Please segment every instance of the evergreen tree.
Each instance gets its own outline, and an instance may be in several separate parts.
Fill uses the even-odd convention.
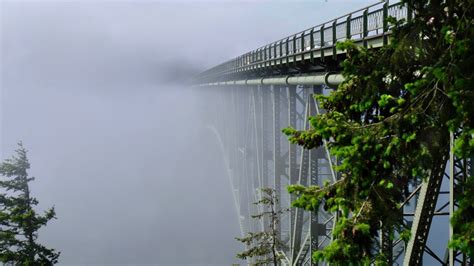
[[[328,97],[318,97],[327,113],[310,119],[312,129],[302,132],[291,128],[283,130],[293,142],[310,149],[320,146],[326,141],[333,156],[337,156],[341,164],[337,168],[342,177],[338,182],[318,187],[291,186],[288,191],[299,195],[293,206],[315,211],[321,203],[327,209],[340,214],[333,231],[333,240],[326,248],[313,254],[313,258],[341,265],[368,263],[375,259],[382,263],[390,261],[381,254],[373,254],[378,231],[398,232],[406,241],[410,236],[410,232],[404,230],[401,211],[399,205],[406,196],[410,185],[418,184],[425,178],[442,175],[444,170],[439,167],[448,158],[450,133],[456,133],[455,152],[460,160],[474,157],[474,71],[474,0],[403,0],[410,13],[415,15],[410,20],[400,21],[391,18],[392,29],[389,44],[379,49],[363,48],[349,41],[338,44],[338,49],[347,50],[347,58],[342,64],[345,81]],[[454,227],[454,237],[450,245],[474,257],[474,178],[471,174],[465,181],[463,191],[459,198],[460,205],[451,222]]]
[[[276,208],[279,206],[276,191],[271,188],[260,188],[263,195],[261,199],[253,204],[261,206],[263,211],[251,217],[255,219],[263,219],[264,222],[268,217],[268,229],[258,232],[248,232],[246,236],[236,239],[246,245],[247,249],[242,252],[237,254],[237,258],[243,259],[256,258],[255,265],[266,265],[270,263],[274,265],[278,265],[279,258],[278,257],[277,251],[286,247],[279,238],[278,226],[280,222],[281,214],[287,210]]]
[[[11,263],[15,265],[52,265],[58,261],[59,253],[53,249],[49,249],[37,242],[38,234],[38,230],[47,224],[49,220],[55,218],[55,213],[54,208],[49,209],[42,215],[37,214],[33,207],[39,203],[31,194],[29,186],[29,182],[33,181],[34,177],[29,177],[27,171],[30,167],[25,148],[19,142],[19,146],[16,151],[16,155],[0,164],[0,175],[4,176],[0,180],[0,212],[0,262],[7,263]]]

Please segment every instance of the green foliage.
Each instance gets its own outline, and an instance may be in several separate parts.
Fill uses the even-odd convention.
[[[255,262],[251,265],[269,265],[267,264],[272,263],[277,266],[279,259],[276,251],[286,248],[279,238],[278,225],[280,222],[279,216],[287,210],[279,209],[278,198],[275,190],[271,188],[261,188],[260,191],[262,195],[258,201],[253,204],[262,207],[262,212],[251,216],[256,219],[262,219],[264,222],[268,219],[268,227],[259,232],[248,232],[246,236],[236,239],[244,244],[247,248],[246,250],[236,255],[237,258],[244,259],[254,258]]]
[[[455,212],[451,220],[452,225],[456,229],[452,240],[449,247],[457,249],[463,252],[468,254],[471,258],[474,257],[474,189],[474,178],[469,178],[464,186],[464,190],[459,198],[459,204],[458,211]]]
[[[364,264],[369,260],[384,264],[384,254],[371,254],[379,230],[396,231],[405,242],[411,235],[403,228],[399,203],[408,195],[408,187],[428,177],[437,164],[449,154],[449,133],[457,131],[459,135],[456,141],[455,152],[461,159],[474,156],[474,52],[474,0],[429,1],[425,0],[405,0],[416,15],[411,21],[396,21],[393,17],[388,20],[393,25],[389,44],[379,49],[366,49],[348,41],[338,44],[337,49],[347,50],[347,58],[342,64],[345,81],[328,96],[318,96],[321,106],[328,111],[320,116],[310,118],[311,129],[304,132],[289,128],[283,130],[291,142],[309,149],[320,147],[326,140],[332,155],[337,157],[340,163],[336,168],[342,177],[337,183],[320,187],[291,186],[288,191],[299,196],[292,205],[314,211],[320,206],[339,215],[333,235],[333,241],[324,249],[313,254],[314,258],[339,265]],[[472,176],[467,178],[465,191],[459,197],[460,205],[452,221],[455,231],[455,237],[450,246],[470,254],[474,253],[474,221],[473,217],[474,183]]]
[[[37,214],[33,207],[38,204],[38,200],[31,196],[28,183],[35,179],[28,176],[27,171],[30,167],[27,157],[27,152],[20,142],[19,147],[16,151],[16,155],[0,164],[0,173],[4,178],[0,179],[0,187],[4,191],[0,191],[0,262],[6,263],[10,262],[16,265],[52,265],[58,261],[59,253],[53,249],[49,249],[37,242],[38,234],[38,230],[47,224],[49,220],[55,218],[55,213],[54,208],[49,209],[42,215]]]

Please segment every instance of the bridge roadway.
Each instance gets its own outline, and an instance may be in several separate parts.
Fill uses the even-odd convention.
[[[328,70],[338,72],[339,64],[345,55],[344,51],[336,50],[336,43],[349,39],[362,46],[375,48],[380,47],[388,42],[390,31],[386,18],[391,17],[398,19],[410,19],[410,12],[399,3],[390,4],[384,1],[350,13],[325,23],[323,23],[251,51],[207,70],[200,74],[196,83],[202,84],[229,85],[231,81],[245,80],[255,78],[294,75],[307,75]]]
[[[220,142],[242,234],[269,229],[269,219],[261,221],[252,219],[252,215],[266,210],[252,204],[262,197],[257,188],[270,187],[275,189],[279,202],[276,207],[290,210],[279,217],[278,236],[286,245],[279,250],[281,265],[317,265],[310,256],[314,251],[324,248],[332,238],[331,232],[338,214],[326,212],[322,208],[317,212],[309,212],[288,207],[295,198],[285,191],[285,186],[290,184],[321,185],[326,181],[335,182],[340,176],[333,167],[338,164],[336,158],[330,156],[326,143],[319,149],[305,150],[296,145],[289,144],[281,132],[282,128],[290,126],[300,130],[309,128],[308,117],[323,113],[313,95],[326,94],[343,81],[339,64],[345,57],[345,53],[336,49],[336,42],[350,39],[360,46],[376,49],[388,43],[391,29],[385,20],[389,17],[410,20],[413,13],[399,3],[391,4],[387,1],[375,4],[271,43],[232,59],[203,72],[195,80],[208,106],[207,123]],[[465,263],[469,260],[464,256],[447,251],[447,237],[429,242],[428,237],[433,218],[443,215],[451,215],[455,205],[454,193],[464,173],[473,169],[468,162],[457,160],[451,152],[451,157],[440,161],[437,166],[441,170],[428,177],[424,182],[411,186],[408,197],[399,205],[404,214],[405,227],[411,229],[412,237],[406,244],[397,233],[391,238],[387,232],[380,232],[378,244],[374,245],[374,251],[386,254],[389,264],[417,265],[426,264],[454,265],[456,261]],[[439,241],[446,242],[441,251],[433,246],[439,246]],[[441,194],[449,194],[449,199],[437,196]],[[446,167],[446,174],[440,175]]]

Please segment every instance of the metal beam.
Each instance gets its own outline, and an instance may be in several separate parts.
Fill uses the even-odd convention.
[[[275,196],[277,200],[274,208],[278,211],[281,209],[281,180],[283,175],[282,171],[281,152],[281,112],[280,108],[281,102],[280,98],[281,90],[279,86],[273,86],[272,90],[273,109],[273,162],[274,182]],[[281,214],[278,218],[279,223],[276,226],[277,235],[277,239],[281,240]]]
[[[325,225],[319,224],[318,210],[310,212],[310,257],[311,265],[315,266],[317,264],[312,258],[312,254],[318,250],[319,239],[319,235],[322,235],[321,229],[324,228],[324,235],[325,233]],[[319,160],[322,156],[322,148],[321,147],[314,149],[310,150],[309,155],[310,167],[310,171],[309,175],[310,179],[310,185],[315,186],[319,185],[319,173],[320,175],[319,166]],[[311,99],[310,100],[311,103],[309,112],[311,116],[317,115],[316,106],[316,102]],[[322,89],[320,86],[313,88],[313,94],[322,94]],[[313,97],[313,95],[310,96]]]
[[[420,265],[428,236],[429,231],[433,217],[440,188],[443,175],[448,157],[445,150],[440,151],[443,156],[435,162],[429,176],[423,181],[417,203],[411,231],[411,237],[407,245],[403,264],[407,266],[412,265]]]
[[[289,120],[288,123],[290,127],[296,128],[296,113],[297,115],[296,106],[296,86],[289,86],[288,89],[288,116]],[[293,144],[289,143],[288,169],[289,173],[289,185],[296,184],[297,180],[296,152],[297,146]],[[293,241],[292,237],[293,233],[293,227],[295,212],[295,208],[290,208],[289,215],[289,240],[290,258],[291,256],[291,250],[293,250]],[[293,193],[290,196],[290,203],[294,201],[296,197]]]
[[[295,214],[293,226],[294,226],[293,231],[292,258],[295,263],[297,259],[297,252],[301,249],[301,244],[305,245],[301,241],[303,225],[303,220],[304,210],[300,208],[297,208]],[[309,166],[309,150],[303,148],[300,157],[300,165],[298,179],[298,184],[302,185],[307,186],[307,181]],[[303,129],[306,130],[309,128],[309,124],[308,119],[311,101],[312,94],[307,94],[306,106],[305,107],[304,124]]]
[[[229,81],[200,84],[199,86],[222,86],[245,85],[306,85],[310,86],[315,85],[326,85],[332,87],[341,83],[344,81],[344,77],[340,74],[333,73],[327,72],[328,73],[323,73],[312,75],[287,76],[275,77],[267,77],[256,79],[235,80]]]

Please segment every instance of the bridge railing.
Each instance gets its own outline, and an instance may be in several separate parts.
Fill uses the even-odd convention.
[[[363,41],[364,45],[367,45],[365,40],[383,35],[389,34],[390,28],[387,22],[387,17],[393,17],[398,20],[403,19],[410,19],[411,15],[407,8],[399,2],[391,4],[387,1],[374,4],[329,21],[258,48],[214,67],[202,73],[198,78],[202,81],[215,81],[227,76],[253,70],[263,69],[271,66],[285,64],[306,59],[305,55],[310,54],[312,59],[315,52],[319,51],[316,57],[324,57],[324,51],[329,49],[336,55],[335,46],[337,42],[343,41],[349,39]]]

